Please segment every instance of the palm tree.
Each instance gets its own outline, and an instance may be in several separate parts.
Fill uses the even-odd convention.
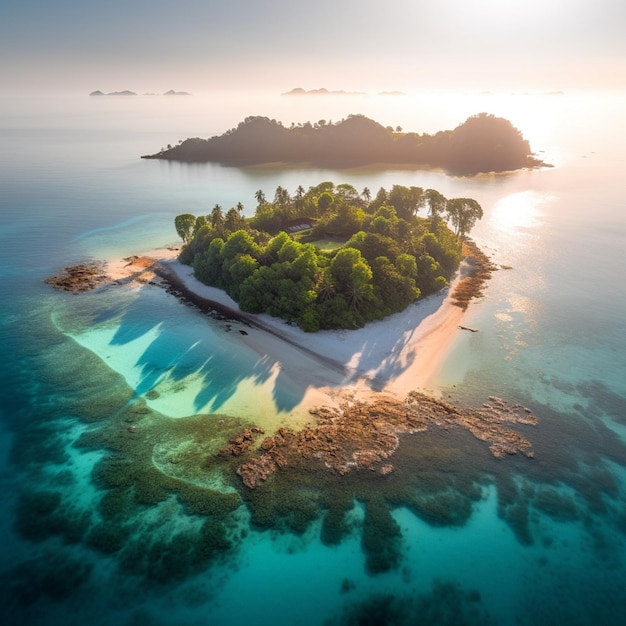
[[[261,205],[266,204],[266,198],[264,192],[260,189],[255,192],[255,198],[257,201],[258,205]]]
[[[320,302],[324,302],[328,300],[336,295],[336,288],[329,270],[326,268],[323,272],[317,289],[318,293],[318,298]]]
[[[219,229],[223,225],[224,221],[224,214],[222,208],[219,204],[216,204],[211,212],[210,217],[211,224],[214,229]]]
[[[290,204],[290,198],[288,190],[279,185],[276,189],[274,198],[274,202],[280,206],[285,207]]]
[[[299,185],[296,190],[295,195],[295,205],[299,210],[303,205],[303,199],[305,192],[305,190],[302,185]]]

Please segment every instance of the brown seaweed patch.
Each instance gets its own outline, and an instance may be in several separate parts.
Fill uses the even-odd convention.
[[[63,465],[69,460],[69,456],[65,449],[64,443],[58,432],[59,426],[57,422],[50,421],[35,424],[31,427],[20,430],[16,434],[11,452],[11,463],[18,467],[26,469],[30,466],[41,464],[54,465]]]
[[[320,537],[321,542],[325,545],[337,545],[353,530],[347,516],[353,508],[354,504],[353,498],[346,493],[338,489],[327,489],[323,495],[323,506],[327,509],[323,519]]]
[[[402,537],[399,525],[392,516],[388,507],[381,501],[377,499],[366,502],[361,545],[366,559],[366,567],[369,573],[376,574],[386,572],[397,567],[402,557]]]
[[[472,515],[472,500],[454,489],[448,489],[432,493],[416,492],[408,501],[407,506],[422,519],[432,526],[463,526]]]
[[[550,487],[542,487],[537,490],[533,503],[534,507],[543,513],[558,521],[575,521],[579,519],[580,515],[576,506],[572,498],[559,492],[555,489]]]
[[[0,596],[4,607],[16,606],[25,607],[31,607],[44,598],[57,602],[61,602],[74,595],[79,588],[89,581],[93,567],[83,558],[79,559],[68,556],[65,552],[49,550],[36,558],[20,563],[4,574],[0,580],[1,586]]]
[[[530,502],[534,495],[535,489],[533,485],[525,481],[517,480],[510,476],[498,476],[498,514],[509,526],[518,540],[523,545],[532,545],[534,541],[530,525]]]
[[[128,529],[121,524],[117,523],[101,523],[92,527],[86,538],[87,544],[99,551],[107,554],[111,554],[120,550],[124,545],[127,539],[128,533]]]
[[[147,581],[159,584],[169,584],[173,581],[179,581],[199,572],[210,562],[230,551],[233,546],[228,530],[223,524],[207,519],[199,529],[188,529],[166,537],[154,537],[146,533],[131,537],[118,554],[118,561],[125,571],[141,576]]]
[[[496,623],[482,605],[480,594],[475,591],[465,591],[458,584],[451,582],[434,581],[431,594],[409,595],[377,594],[369,597],[365,600],[348,605],[341,617],[328,621],[325,626],[378,626],[382,625],[407,626],[418,624],[422,626],[488,626]]]
[[[61,536],[65,542],[70,543],[80,542],[88,529],[91,522],[91,513],[72,506],[64,502],[60,493],[52,491],[40,490],[28,490],[21,493],[17,504],[14,525],[15,530],[23,537],[32,541],[43,541],[54,535]]]

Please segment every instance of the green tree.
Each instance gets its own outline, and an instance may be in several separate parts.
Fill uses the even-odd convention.
[[[238,208],[230,208],[227,212],[224,218],[224,227],[227,232],[231,233],[241,229],[245,229],[246,225],[245,218],[241,214]]]
[[[256,199],[259,206],[265,204],[266,202],[266,198],[264,192],[260,189],[255,192],[255,199]]]
[[[317,206],[320,214],[323,215],[325,214],[333,203],[334,202],[334,198],[333,194],[328,191],[325,191],[321,193],[317,199]]]
[[[346,202],[353,204],[360,204],[359,199],[359,195],[356,189],[352,185],[345,183],[336,186],[335,191],[337,196]]]
[[[290,196],[288,190],[279,185],[276,189],[274,199],[274,203],[282,207],[288,207],[291,202]]]
[[[362,225],[364,217],[363,210],[355,206],[344,203],[340,203],[335,214],[327,220],[325,228],[326,232],[330,235],[337,236],[350,236],[359,231]]]
[[[223,273],[223,266],[222,251],[225,244],[223,239],[217,237],[212,239],[204,251],[196,254],[193,259],[192,266],[194,271],[194,275],[203,283],[220,288],[224,288]]]
[[[282,217],[274,205],[268,203],[264,203],[257,206],[254,218],[250,222],[250,226],[259,230],[271,233],[275,233],[280,230],[283,221]]]
[[[224,223],[224,214],[222,208],[219,204],[216,204],[212,210],[210,216],[210,222],[212,227],[217,231],[221,229]]]
[[[424,192],[422,188],[413,186],[409,187],[398,185],[394,185],[388,195],[388,204],[394,207],[398,216],[402,218],[407,219],[417,214],[424,205],[425,201]]]
[[[383,314],[389,314],[403,310],[411,303],[418,299],[420,295],[419,289],[417,289],[414,278],[402,274],[387,257],[381,256],[375,259],[372,264],[373,280],[376,294],[383,305]]]
[[[197,216],[195,222],[193,232],[194,236],[202,227],[208,224],[208,221],[206,216]]]
[[[385,188],[381,187],[377,193],[375,197],[371,203],[371,207],[370,210],[374,210],[378,208],[383,205],[388,204],[388,194]]]
[[[359,251],[353,248],[343,248],[337,252],[330,265],[330,271],[338,292],[343,294],[350,310],[361,312],[364,305],[373,300],[372,270]]]
[[[440,264],[432,257],[424,252],[417,260],[418,272],[418,285],[423,295],[429,295],[448,285],[448,281],[443,274]]]
[[[415,278],[417,275],[417,262],[415,256],[405,253],[399,254],[396,260],[395,265],[399,273],[404,276],[411,278]]]
[[[446,213],[455,230],[455,234],[462,239],[469,233],[477,221],[483,217],[483,212],[482,208],[478,202],[471,198],[455,198],[447,201],[446,206]]]
[[[182,240],[184,244],[187,244],[191,239],[196,221],[196,217],[191,214],[182,214],[175,217],[175,226],[177,233]]]
[[[304,204],[305,188],[301,185],[299,185],[296,190],[294,198],[294,204],[298,210],[302,208]]]
[[[237,254],[234,258],[224,263],[223,270],[224,281],[227,287],[226,289],[229,295],[237,302],[240,297],[240,289],[242,284],[248,277],[253,275],[259,266],[258,261],[249,254]]]
[[[446,210],[446,199],[439,191],[432,189],[427,189],[424,193],[427,206],[428,204],[428,216],[435,220],[438,217]]]
[[[225,262],[233,259],[240,254],[248,254],[255,258],[260,258],[261,252],[259,245],[254,240],[252,236],[247,231],[239,230],[233,233],[228,237],[222,250],[222,257]]]

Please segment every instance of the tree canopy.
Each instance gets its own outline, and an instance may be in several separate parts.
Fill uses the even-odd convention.
[[[481,206],[471,198],[447,199],[437,191],[396,185],[389,191],[381,189],[372,200],[370,193],[359,193],[350,185],[326,181],[306,190],[300,185],[292,197],[283,187],[278,187],[270,203],[262,190],[256,192],[257,207],[254,217],[244,218],[241,203],[225,212],[216,204],[207,216],[180,215],[175,218],[176,229],[184,242],[179,259],[193,267],[196,277],[207,284],[223,289],[238,302],[242,310],[254,313],[265,312],[295,323],[306,331],[335,328],[355,328],[403,309],[413,302],[446,286],[461,261],[461,242],[482,215]]]

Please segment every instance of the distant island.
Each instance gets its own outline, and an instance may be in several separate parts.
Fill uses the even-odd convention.
[[[137,93],[129,90],[117,91],[105,93],[100,90],[95,90],[88,95],[93,96],[137,96]],[[169,90],[162,94],[150,93],[146,93],[142,95],[162,95],[169,96],[174,95],[179,96],[185,96],[192,95],[187,92],[181,91]]]
[[[291,90],[280,95],[289,95],[287,96],[296,95],[368,95],[363,92],[353,92],[342,90],[329,90],[325,88],[321,88],[309,90],[306,90],[302,88],[295,88]]]
[[[138,96],[135,92],[129,90],[117,91],[106,93],[99,90],[95,90],[88,95],[93,96]]]
[[[227,165],[242,166],[270,163],[299,163],[328,168],[345,168],[376,164],[441,168],[455,175],[474,175],[479,173],[500,172],[547,165],[532,155],[529,143],[508,120],[484,112],[469,118],[453,130],[441,131],[433,135],[402,131],[401,127],[386,127],[362,115],[351,115],[337,123],[320,120],[315,123],[293,124],[288,129],[280,121],[258,116],[247,117],[236,127],[219,136],[208,139],[191,138],[142,158],[189,162],[215,162]]]

